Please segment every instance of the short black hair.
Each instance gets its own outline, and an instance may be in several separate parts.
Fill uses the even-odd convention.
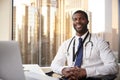
[[[80,13],[84,15],[87,20],[88,18],[88,16],[86,12],[82,10],[78,10],[74,12],[73,15],[77,13]]]

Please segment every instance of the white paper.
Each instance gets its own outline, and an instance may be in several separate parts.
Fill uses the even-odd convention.
[[[24,72],[26,79],[27,80],[58,80],[60,79],[48,76],[42,71],[41,67],[38,66],[40,65],[34,64],[24,64],[23,66]]]
[[[51,77],[46,75],[34,73],[35,72],[25,72],[25,74],[26,80],[60,80],[57,78]]]
[[[46,74],[42,71],[41,66],[40,68],[38,64],[25,64],[24,66],[23,64],[24,72],[31,72],[39,74],[41,74],[45,75]]]

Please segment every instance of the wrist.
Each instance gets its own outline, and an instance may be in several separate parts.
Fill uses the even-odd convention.
[[[68,72],[69,74],[70,68],[66,67],[62,69],[62,75],[65,76]]]
[[[63,68],[62,71],[62,75],[64,75],[64,72],[66,68]]]
[[[86,73],[86,69],[80,69],[79,72],[79,78],[86,78],[87,74]]]
[[[86,69],[83,69],[84,78],[85,77],[87,76]]]

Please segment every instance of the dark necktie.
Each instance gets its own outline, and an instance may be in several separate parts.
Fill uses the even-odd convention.
[[[83,49],[82,38],[79,38],[79,41],[78,50],[76,54],[76,55],[75,65],[73,66],[76,66],[81,67],[83,54]]]
[[[82,38],[79,38],[79,41],[78,50],[76,54],[78,54],[76,56],[75,65],[73,66],[77,66],[80,67],[82,63],[83,51],[83,47]],[[63,79],[61,80],[68,80],[68,78],[63,77]]]

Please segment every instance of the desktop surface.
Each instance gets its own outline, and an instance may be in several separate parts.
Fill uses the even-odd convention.
[[[58,78],[47,76],[38,64],[23,64],[25,77],[26,77],[26,80],[59,80],[59,78]]]
[[[0,80],[60,80],[57,78],[52,77],[45,75],[46,74],[42,71],[41,67],[40,67],[36,64],[29,64],[23,65],[22,63],[20,50],[18,42],[14,41],[0,41]]]

